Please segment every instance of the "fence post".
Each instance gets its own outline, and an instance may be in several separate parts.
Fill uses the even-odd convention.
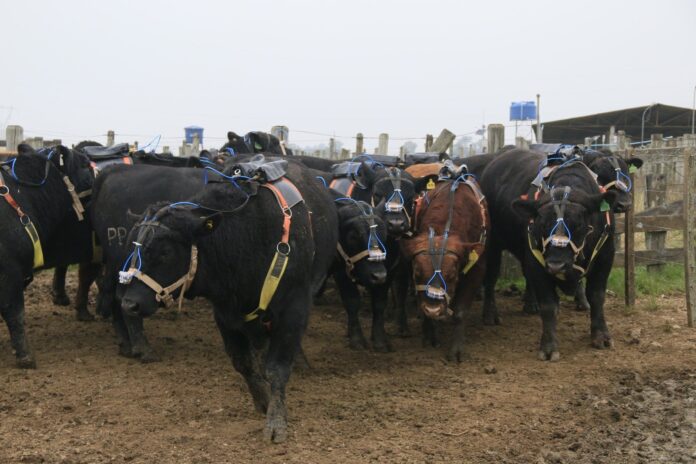
[[[433,143],[428,151],[440,153],[446,152],[454,140],[456,136],[452,132],[447,129],[443,129]]]
[[[517,148],[523,149],[525,150],[529,150],[529,144],[526,138],[525,138],[521,136],[517,136],[515,140],[515,144]]]
[[[115,133],[113,130],[109,130],[107,133],[107,141],[106,146],[109,147],[113,146],[115,142]]]
[[[495,153],[503,147],[505,138],[505,129],[504,125],[500,124],[489,124],[487,128],[487,153]]]
[[[663,146],[663,134],[651,134],[650,148],[662,148]]]
[[[631,205],[625,213],[624,222],[624,250],[625,288],[625,305],[632,308],[635,304],[635,249],[634,232],[635,228],[634,217],[635,193],[635,189],[631,189]],[[623,131],[619,131],[619,147],[622,143]],[[630,174],[632,184],[635,179],[635,174]]]
[[[667,177],[665,173],[651,173],[646,176],[646,199],[647,201],[646,208],[662,206],[666,203]],[[645,241],[646,249],[651,250],[655,250],[657,259],[661,259],[661,257],[664,253],[667,231],[645,232]],[[652,263],[647,265],[648,272],[658,272],[663,270],[665,265],[663,261],[659,263]]]
[[[621,130],[620,129],[617,133],[617,150],[619,151],[626,150],[627,148],[625,131]]]
[[[287,145],[289,137],[289,130],[287,126],[281,126],[283,125],[279,126],[272,126],[271,130],[271,134]]]
[[[379,136],[378,143],[378,147],[377,154],[382,155],[387,155],[388,151],[388,144],[389,138],[388,134],[382,132]]]
[[[430,152],[433,144],[433,135],[431,134],[426,134],[425,149],[424,151],[426,152]]]
[[[684,150],[685,154],[684,167],[684,230],[683,234],[684,240],[685,264],[685,283],[688,324],[690,328],[696,326],[696,149],[689,147]]]
[[[330,138],[329,141],[329,150],[328,159],[335,159],[335,140],[334,138]]]
[[[18,145],[24,141],[23,132],[23,127],[18,125],[8,125],[6,128],[6,145],[7,151],[12,153],[17,152]]]
[[[358,155],[364,153],[364,149],[363,145],[364,141],[363,134],[361,133],[357,133],[356,136],[356,149],[355,154]]]

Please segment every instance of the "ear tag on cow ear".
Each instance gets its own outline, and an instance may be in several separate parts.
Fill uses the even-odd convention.
[[[608,202],[606,200],[602,200],[602,201],[600,204],[600,211],[602,212],[606,212],[610,210],[610,206]]]
[[[634,165],[632,163],[629,167],[629,173],[632,174],[636,173],[638,170],[638,168]]]
[[[427,182],[426,187],[427,190],[431,190],[435,188],[435,183],[432,178]]]
[[[205,221],[205,225],[206,229],[211,230],[214,228],[214,223],[212,219],[208,219]]]

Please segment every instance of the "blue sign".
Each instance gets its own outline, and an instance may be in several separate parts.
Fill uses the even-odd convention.
[[[510,110],[510,121],[520,121],[535,120],[537,117],[537,110],[536,105],[534,101],[525,101],[523,102],[515,102],[511,103]]]

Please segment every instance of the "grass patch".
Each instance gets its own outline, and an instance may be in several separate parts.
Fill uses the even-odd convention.
[[[662,295],[679,294],[683,294],[685,282],[684,277],[684,269],[683,265],[675,263],[667,263],[662,271],[658,272],[648,272],[646,267],[642,266],[636,266],[636,291],[638,297],[658,297]],[[614,268],[609,277],[607,285],[607,289],[613,292],[618,296],[624,295],[624,285],[625,273],[623,268]],[[524,291],[525,285],[524,277],[515,278],[499,279],[496,286],[497,291],[503,291],[508,289],[513,285],[520,289],[520,291]],[[648,301],[648,306],[657,306],[655,298]]]

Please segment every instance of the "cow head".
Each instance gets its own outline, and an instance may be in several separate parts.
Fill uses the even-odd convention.
[[[222,155],[235,156],[242,154],[246,154],[253,153],[249,148],[245,142],[244,137],[237,134],[235,132],[229,131],[227,134],[228,142],[223,145],[218,152]]]
[[[159,298],[156,289],[143,278],[138,278],[136,274],[147,277],[162,288],[166,288],[181,281],[194,270],[195,276],[195,245],[200,239],[209,235],[217,228],[222,219],[222,214],[205,209],[189,203],[183,202],[171,204],[159,204],[148,208],[129,234],[129,242],[133,244],[132,252],[125,262],[120,275],[120,283],[127,285],[121,301],[122,310],[128,315],[146,317],[155,313],[160,303],[166,304],[181,297],[181,292],[190,287],[193,277],[186,284],[173,289],[165,298],[161,292]]]
[[[435,319],[443,319],[452,314],[450,307],[461,273],[474,258],[472,251],[476,252],[479,257],[483,251],[483,244],[479,243],[475,244],[465,243],[456,235],[444,236],[436,234],[431,227],[428,233],[420,234],[410,239],[404,239],[400,241],[401,250],[404,256],[411,261],[413,272],[413,279],[417,294],[418,306],[425,316]]]
[[[386,239],[386,228],[381,218],[373,213],[372,207],[366,203],[343,197],[335,199],[339,220],[339,245],[341,249],[342,257],[345,261],[348,274],[360,284],[369,287],[382,284],[387,280],[387,270],[385,266],[386,250],[384,243]]]
[[[585,155],[584,161],[588,166],[597,176],[597,181],[600,186],[607,190],[613,190],[617,192],[617,197],[614,208],[615,213],[625,213],[630,207],[632,202],[630,192],[632,187],[631,182],[630,173],[642,166],[643,162],[640,158],[632,157],[626,160],[609,152],[595,152],[589,155]]]
[[[537,200],[515,200],[512,204],[513,209],[521,217],[530,221],[528,227],[528,245],[537,261],[544,266],[548,273],[562,279],[570,278],[575,270],[574,266],[582,255],[587,257],[591,250],[584,250],[586,240],[592,233],[599,234],[600,230],[595,231],[592,224],[594,215],[599,214],[605,202],[607,209],[614,208],[618,195],[616,191],[610,190],[603,193],[591,194],[565,187],[553,187],[551,191]]]
[[[380,168],[375,169],[365,166],[362,169],[367,180],[367,184],[371,186],[371,202],[374,206],[377,214],[381,216],[386,224],[388,234],[396,238],[400,237],[410,230],[411,222],[409,213],[413,207],[413,201],[416,193],[413,176],[396,167]]]

